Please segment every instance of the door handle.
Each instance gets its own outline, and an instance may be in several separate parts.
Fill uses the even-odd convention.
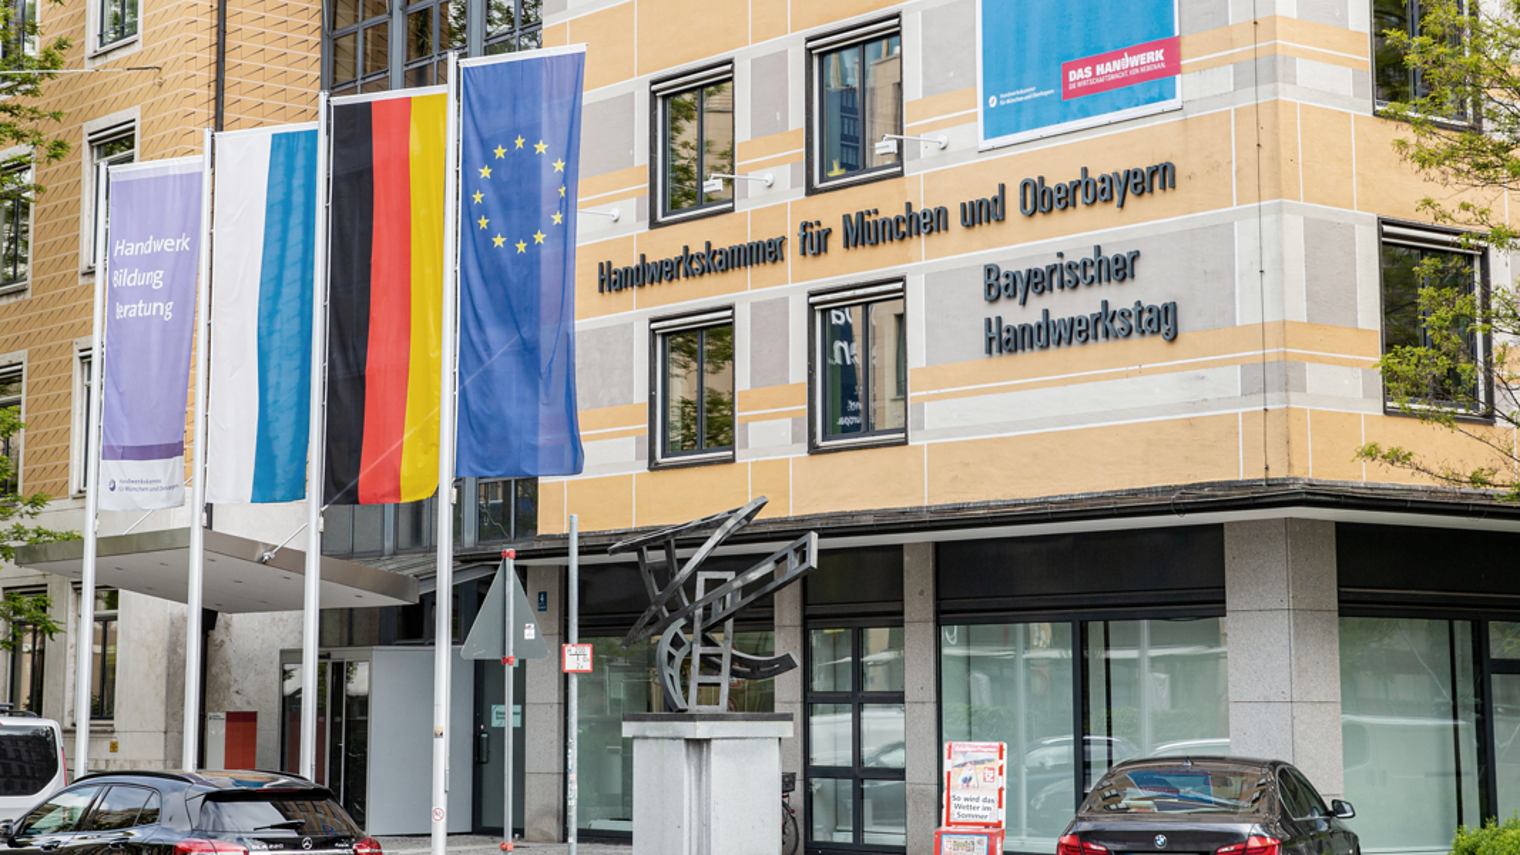
[[[490,763],[490,735],[488,731],[483,730],[478,733],[476,747],[476,763],[482,765]]]
[[[107,844],[108,849],[115,851],[125,851],[127,843],[127,838],[118,838],[109,841]]]
[[[58,850],[60,847],[60,842],[55,840],[41,842],[39,848],[43,851],[49,852]]]

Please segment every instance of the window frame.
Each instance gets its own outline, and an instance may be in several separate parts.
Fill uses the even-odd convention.
[[[89,700],[89,722],[114,723],[117,704],[118,675],[122,646],[120,642],[120,590],[112,588],[100,588],[95,591],[96,602],[89,637],[92,650],[91,693]],[[102,608],[100,602],[101,598],[114,593],[116,598],[116,608]],[[101,648],[98,654],[94,651],[94,641],[97,627],[101,634]],[[108,660],[106,652],[108,639],[113,639],[114,655]],[[101,714],[96,714],[96,701],[97,693],[101,700]],[[83,592],[76,588],[76,596],[82,598]]]
[[[667,171],[667,106],[669,99],[727,82],[736,102],[737,94],[733,60],[727,60],[650,83],[650,142],[649,155],[651,211],[650,228],[728,213],[735,209],[735,182],[731,182],[729,198],[711,202],[702,202],[687,208],[669,210]],[[733,170],[738,171],[737,104],[730,114],[731,130],[734,139]],[[705,139],[705,126],[700,120],[705,114],[699,108],[698,141]],[[708,170],[702,167],[704,160],[699,160],[698,181],[705,181]]]
[[[393,88],[392,74],[396,53],[393,43],[395,26],[398,16],[397,6],[402,0],[385,0],[385,10],[383,14],[367,18],[362,17],[363,2],[358,0],[361,18],[340,28],[335,26],[336,7],[331,2],[324,2],[322,10],[321,71],[323,86],[333,97],[389,91]],[[369,73],[364,72],[366,42],[368,31],[384,28],[386,35],[386,62],[383,72]],[[335,42],[351,35],[355,36],[355,77],[339,82],[334,79]],[[401,66],[406,67],[404,45],[400,52]],[[399,13],[402,28],[405,28],[405,9]]]
[[[907,350],[908,305],[905,280],[901,277],[811,292],[808,296],[808,450],[809,454],[908,444],[911,424],[911,371]],[[824,421],[826,414],[825,398],[827,393],[826,380],[823,370],[824,327],[820,319],[824,312],[835,309],[902,300],[904,321],[903,354],[903,427],[833,437],[825,430]]]
[[[731,367],[734,386],[730,413],[734,420],[733,445],[719,448],[672,452],[666,451],[667,386],[665,348],[666,336],[677,333],[706,330],[728,325],[737,329],[734,307],[730,305],[677,316],[655,319],[650,322],[649,426],[648,465],[651,470],[733,462],[736,458],[738,445],[737,400],[738,383],[737,374],[738,348],[735,346],[735,366]],[[703,414],[706,403],[699,397]],[[699,369],[698,377],[705,377],[705,372]]]
[[[483,20],[480,27],[483,33],[483,46],[480,55],[489,55],[541,48],[544,11],[542,0],[498,0],[503,3],[509,3],[513,5],[514,26],[494,31],[489,29],[491,0],[483,0]],[[537,19],[523,24],[523,7],[530,2],[537,3]],[[531,45],[521,44],[524,39],[530,39],[535,43]]]
[[[1486,250],[1469,250],[1460,247],[1459,242],[1464,230],[1383,218],[1379,220],[1379,269],[1378,288],[1380,357],[1387,353],[1387,282],[1382,258],[1384,247],[1389,244],[1422,250],[1464,255],[1472,257],[1473,287],[1481,311],[1488,309],[1491,290],[1489,254]],[[1481,365],[1477,394],[1481,409],[1474,410],[1452,401],[1441,408],[1452,411],[1455,418],[1466,422],[1492,423],[1495,394],[1492,373],[1492,336],[1475,332],[1474,350]],[[1388,395],[1386,383],[1382,383],[1381,395],[1384,415],[1414,416],[1433,407],[1416,404],[1407,409],[1397,405]]]
[[[94,348],[90,346],[76,347],[74,362],[73,393],[71,474],[70,493],[75,496],[83,496],[88,489],[89,466],[89,435],[91,427],[92,386],[95,381]]]
[[[118,165],[137,162],[138,152],[138,132],[136,120],[118,123],[100,131],[88,135],[86,141],[89,153],[88,177],[84,183],[86,189],[85,198],[89,211],[88,219],[82,216],[81,220],[87,224],[88,232],[84,237],[84,244],[87,250],[82,256],[84,272],[89,273],[98,269],[104,248],[95,244],[100,232],[101,218],[107,215],[109,210],[109,180],[104,188],[96,186],[101,164]],[[101,148],[126,139],[131,139],[131,148],[102,157]]]
[[[141,0],[99,0],[91,3],[92,8],[89,37],[92,55],[110,52],[138,41],[142,32],[144,12]],[[123,32],[108,41],[106,30],[109,14],[113,5],[119,5],[124,8],[128,6],[135,7],[131,30]]]
[[[0,362],[0,409],[16,408],[19,417],[24,421],[25,411],[26,372],[24,363],[19,361],[14,363]],[[15,436],[8,438],[0,438],[0,455],[8,455],[14,451],[14,484],[0,481],[0,493],[11,489],[19,493],[24,485],[23,473],[25,441],[25,432],[23,428]],[[16,391],[14,395],[3,395],[4,384],[11,378],[16,382]]]
[[[1383,109],[1393,102],[1379,97],[1378,65],[1377,61],[1379,40],[1383,31],[1377,28],[1377,0],[1369,0],[1370,27],[1369,38],[1369,51],[1371,75],[1370,94],[1374,115],[1379,115]],[[1470,127],[1480,124],[1480,118],[1474,104],[1468,104],[1465,116],[1434,116],[1428,117],[1437,125],[1457,129]],[[1421,0],[1402,0],[1414,31],[1411,36],[1419,36],[1421,16],[1420,8]],[[1419,72],[1406,66],[1402,70],[1406,77],[1405,82],[1412,98],[1419,97],[1420,81]],[[1478,4],[1472,0],[1461,0],[1465,5],[1465,11],[1469,16],[1476,17],[1478,13]]]
[[[31,245],[34,232],[34,200],[28,196],[9,200],[0,200],[0,224],[12,215],[13,208],[23,208],[22,212],[16,217],[16,226],[25,231],[26,261],[22,266],[23,274],[18,278],[6,281],[0,273],[0,295],[23,291],[29,287],[31,276]],[[21,166],[6,172],[18,175],[24,183],[31,184],[34,173],[32,166]],[[6,257],[10,254],[8,248],[0,244],[0,272],[10,267]]]
[[[45,693],[45,675],[47,639],[34,624],[22,624],[22,642],[8,653],[7,696],[16,709],[30,711],[42,716]],[[30,703],[23,703],[19,695],[22,689],[20,685],[21,660],[31,658],[30,686],[25,687]],[[45,588],[33,589],[10,589],[0,592],[6,595],[13,594],[24,597],[36,597],[47,593]],[[30,651],[25,648],[29,643]]]
[[[893,164],[867,168],[831,180],[821,176],[823,139],[822,102],[818,88],[822,80],[819,68],[824,56],[838,51],[896,35],[899,39],[899,62],[905,62],[906,52],[900,15],[894,15],[822,34],[806,41],[805,78],[806,139],[804,164],[805,178],[805,195],[813,195],[837,189],[901,176],[905,173],[906,147],[899,142],[897,161]],[[904,135],[906,126],[905,96],[899,91],[899,125],[896,132]],[[878,139],[866,142],[863,137],[862,145],[874,146]]]

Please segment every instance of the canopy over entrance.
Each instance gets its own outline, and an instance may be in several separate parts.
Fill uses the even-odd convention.
[[[205,530],[204,607],[227,613],[297,611],[303,608],[304,552],[213,531]],[[189,527],[102,537],[98,540],[96,584],[186,603],[188,585]],[[326,556],[321,560],[321,607],[330,608],[397,606],[417,603],[420,590],[416,578]],[[17,548],[16,564],[78,580],[82,577],[83,541],[68,541]]]

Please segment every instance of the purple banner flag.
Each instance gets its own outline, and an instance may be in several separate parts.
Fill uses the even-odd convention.
[[[100,510],[145,510],[183,506],[185,431],[192,343],[196,312],[196,284],[201,241],[202,159],[190,157],[111,168],[108,209],[106,323],[99,499]]]

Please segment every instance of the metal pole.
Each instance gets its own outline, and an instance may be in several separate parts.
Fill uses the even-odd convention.
[[[92,333],[93,351],[91,355],[88,434],[85,464],[87,468],[86,491],[86,516],[83,536],[82,583],[79,619],[76,636],[76,680],[74,697],[75,729],[75,779],[88,773],[88,749],[91,715],[91,672],[96,570],[98,499],[105,348],[105,304],[108,275],[107,184],[109,176],[107,163],[99,163],[96,172],[96,222],[95,245],[99,257],[96,262],[95,299]]]
[[[515,567],[515,550],[507,550],[503,552],[505,625],[504,656],[503,662],[505,677],[504,683],[505,715],[504,765],[503,849],[510,852],[513,848],[513,785],[514,757],[514,668],[515,664],[514,642],[516,634],[514,624],[515,595],[517,583]]]
[[[578,800],[577,767],[578,710],[577,673],[568,673],[567,699],[568,707],[566,778],[567,776],[567,833],[568,855],[577,855]],[[578,644],[578,614],[579,604],[578,587],[579,565],[578,542],[578,515],[572,513],[569,518],[569,562],[567,578],[567,605],[568,617],[567,640],[569,644]]]
[[[452,649],[452,587],[454,444],[457,300],[457,157],[456,98],[458,74],[458,55],[451,51],[448,56],[444,205],[445,219],[443,235],[444,266],[442,311],[440,420],[436,537],[436,603],[431,836],[431,855],[446,855],[449,763]]]
[[[197,296],[197,317],[198,321],[195,374],[195,416],[192,428],[193,444],[192,454],[191,507],[187,607],[184,719],[181,767],[192,772],[198,767],[200,736],[200,689],[201,685],[203,577],[204,573],[205,429],[209,346],[211,194],[213,131],[204,127],[201,213],[201,239]]]
[[[312,333],[308,428],[309,432],[301,671],[302,689],[299,754],[299,774],[310,780],[315,780],[321,573],[321,501],[325,479],[325,441],[324,430],[326,337],[327,239],[329,175],[328,164],[328,93],[322,90],[319,94],[317,141],[317,180],[312,308]]]

